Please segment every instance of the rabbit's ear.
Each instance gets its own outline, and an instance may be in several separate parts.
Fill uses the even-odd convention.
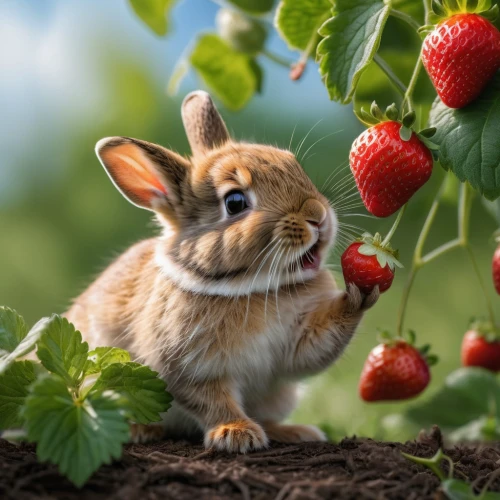
[[[162,147],[147,142],[125,137],[113,137],[100,140],[96,146],[96,153],[109,176],[119,191],[132,203],[142,208],[173,215],[175,214],[175,208],[181,203],[183,186],[187,181],[187,177],[190,166],[189,162],[177,154]]]
[[[196,91],[187,95],[184,100],[182,106],[182,118],[193,156],[203,155],[215,148],[221,146],[231,139],[222,118],[216,108],[209,94],[202,91]]]

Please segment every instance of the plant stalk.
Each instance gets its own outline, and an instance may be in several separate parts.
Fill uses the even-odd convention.
[[[285,58],[270,51],[266,49],[262,50],[261,54],[268,58],[270,60],[288,69],[292,66],[293,62],[288,60]]]
[[[403,12],[395,9],[391,9],[390,15],[403,21],[409,25],[416,30],[420,29],[420,24],[411,16],[410,15]]]
[[[375,54],[374,61],[379,67],[386,75],[394,86],[403,97],[404,97],[407,90],[406,86],[402,82],[393,71],[386,61],[382,58],[381,58],[379,54]]]
[[[399,211],[397,216],[389,232],[386,236],[384,240],[382,241],[381,246],[384,246],[388,244],[396,231],[402,218],[407,206],[407,204],[405,204]]]
[[[422,66],[421,54],[419,54],[413,73],[411,79],[404,96],[403,102],[401,106],[401,111],[404,115],[404,110],[406,103],[408,106],[408,110],[409,112],[413,111],[413,103],[412,101],[413,93],[415,89]]]

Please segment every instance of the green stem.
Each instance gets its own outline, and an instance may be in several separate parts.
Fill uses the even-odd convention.
[[[404,115],[404,109],[406,104],[408,104],[408,110],[410,113],[413,109],[412,97],[417,83],[421,68],[422,68],[421,56],[420,53],[414,69],[411,79],[404,96],[403,102],[401,106],[401,110]]]
[[[468,242],[465,247],[469,256],[472,265],[480,286],[484,295],[485,300],[487,309],[491,324],[494,326],[496,325],[494,312],[490,298],[479,268],[477,261],[473,252],[470,244]]]
[[[406,92],[407,88],[406,87],[393,71],[392,69],[383,58],[380,57],[379,54],[375,54],[374,61],[379,67],[386,75],[401,95],[404,96]]]
[[[289,69],[292,66],[293,62],[286,59],[266,49],[265,49],[260,53],[269,59],[270,60],[276,63]]]
[[[432,0],[424,0],[425,21],[425,24],[429,24],[429,18],[432,11]]]
[[[399,11],[395,9],[391,9],[390,15],[401,20],[405,22],[417,31],[420,28],[420,24],[411,16],[403,12]]]
[[[446,187],[446,178],[437,193],[427,217],[416,244],[412,261],[412,265],[402,297],[398,313],[397,328],[397,335],[401,337],[404,326],[404,320],[406,313],[409,297],[417,274],[422,265],[422,255],[424,246],[432,225],[436,216],[442,194]]]
[[[388,244],[396,231],[402,218],[407,206],[407,204],[405,204],[401,209],[398,214],[389,232],[384,239],[381,244],[382,247]]]

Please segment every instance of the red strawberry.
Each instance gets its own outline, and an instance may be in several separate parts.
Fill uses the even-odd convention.
[[[499,245],[496,250],[493,256],[492,265],[492,270],[493,282],[496,290],[499,295],[500,295],[500,245]]]
[[[475,366],[484,368],[494,372],[500,372],[500,339],[493,334],[479,331],[473,327],[464,335],[461,352],[462,366]]]
[[[394,278],[394,271],[387,263],[384,268],[380,264],[376,255],[366,255],[359,253],[359,248],[366,244],[359,242],[350,244],[341,257],[341,264],[346,284],[353,283],[364,293],[369,294],[378,284],[380,293],[389,289]]]
[[[412,345],[401,339],[397,339],[387,343],[383,343],[375,347],[370,353],[364,365],[359,384],[359,392],[362,399],[368,402],[384,400],[399,400],[411,398],[421,393],[428,386],[430,379],[430,372],[428,362],[423,354]],[[429,356],[429,362],[436,360]],[[426,345],[425,352],[429,349]]]
[[[464,13],[455,15],[438,24],[434,30],[428,34],[423,43],[422,56],[423,63],[443,103],[452,108],[462,108],[477,98],[485,86],[491,79],[500,67],[500,32],[486,19],[476,14]]]
[[[410,131],[409,140],[403,140],[400,135],[400,131],[403,125],[395,121],[385,121],[371,127],[360,135],[353,144],[350,153],[350,166],[363,201],[369,212],[378,217],[387,217],[394,213],[406,203],[420,187],[425,184],[432,174],[433,157],[431,152],[415,133]]]

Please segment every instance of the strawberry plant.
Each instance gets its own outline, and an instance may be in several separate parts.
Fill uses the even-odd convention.
[[[375,217],[396,217],[386,237],[364,235],[354,242],[349,241],[341,262],[346,283],[355,283],[365,294],[377,287],[383,292],[388,290],[395,277],[395,268],[401,265],[391,243],[407,206],[417,191],[430,189],[428,181],[433,175],[442,179],[411,255],[400,259],[409,270],[395,324],[397,338],[401,338],[415,280],[425,266],[460,248],[471,265],[484,298],[486,319],[480,323],[489,327],[485,336],[470,331],[464,339],[463,364],[475,366],[452,374],[434,403],[446,398],[456,381],[477,377],[488,378],[487,388],[495,386],[490,372],[476,372],[478,366],[497,371],[489,358],[496,356],[498,326],[487,284],[481,275],[470,240],[470,215],[475,198],[481,197],[483,206],[500,223],[500,149],[497,144],[500,130],[500,38],[497,0],[265,0],[228,0],[216,15],[215,30],[199,33],[180,59],[169,83],[169,91],[174,94],[185,72],[191,69],[229,109],[240,110],[260,91],[266,78],[260,61],[265,58],[287,69],[291,80],[300,80],[305,71],[316,70],[325,87],[325,98],[350,106],[367,130],[354,139],[349,157],[350,168],[365,207]],[[453,176],[460,181],[456,198],[457,236],[434,249],[426,250],[426,243]],[[157,34],[164,34],[173,0],[156,0],[149,3],[129,0],[135,11]],[[451,425],[444,419],[444,426],[453,432],[470,424],[494,434],[498,431],[489,408],[482,407]],[[273,26],[295,56],[287,60],[268,49]],[[497,249],[492,261],[492,282],[500,294],[500,257]],[[425,412],[411,408],[408,413],[416,423]],[[383,113],[375,101],[387,108]],[[465,397],[459,390],[456,396]]]
[[[160,414],[168,410],[172,398],[166,390],[166,385],[149,367],[131,361],[129,352],[113,347],[101,347],[91,350],[78,331],[66,319],[56,315],[41,320],[29,330],[22,317],[11,309],[0,306],[0,430],[6,438],[23,439],[36,444],[39,461],[52,461],[76,486],[81,486],[100,465],[120,457],[123,445],[130,439],[129,422],[145,424],[162,420]],[[36,349],[36,361],[25,357]]]

